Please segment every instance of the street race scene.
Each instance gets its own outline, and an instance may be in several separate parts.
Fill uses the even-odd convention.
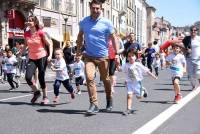
[[[200,134],[200,120],[198,116],[200,112],[200,31],[200,0],[91,0],[0,0],[0,116],[0,134]]]

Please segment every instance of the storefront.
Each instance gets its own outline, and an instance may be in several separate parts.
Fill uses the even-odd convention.
[[[16,42],[23,43],[24,43],[24,35],[23,37],[24,33],[25,23],[25,18],[23,14],[19,11],[14,9],[11,9],[7,11],[8,25],[8,43],[10,47],[14,47],[16,43]]]
[[[23,37],[25,24],[26,18],[34,9],[37,4],[35,1],[36,0],[0,0],[0,45],[6,46],[4,45],[8,44],[12,47],[14,46],[16,42],[24,43],[24,39]]]

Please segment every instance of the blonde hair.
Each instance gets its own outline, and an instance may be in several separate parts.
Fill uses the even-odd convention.
[[[63,55],[64,55],[63,50],[62,48],[56,48],[54,52],[54,54],[58,51]]]
[[[71,46],[71,42],[69,41],[65,41],[62,48],[64,49],[66,47],[70,47]]]

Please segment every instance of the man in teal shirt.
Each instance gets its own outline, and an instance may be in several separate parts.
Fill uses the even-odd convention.
[[[112,24],[112,22],[107,19],[101,17],[102,7],[102,1],[98,0],[92,0],[90,3],[90,16],[85,17],[80,23],[80,28],[77,39],[77,55],[81,55],[81,48],[83,45],[83,41],[85,41],[84,48],[85,46],[84,56],[85,68],[87,85],[90,102],[90,106],[88,110],[87,109],[87,113],[91,114],[95,113],[99,111],[98,104],[96,87],[95,83],[95,79],[96,67],[98,67],[100,75],[103,81],[105,89],[107,102],[106,109],[106,110],[110,111],[112,110],[113,102],[112,94],[111,89],[111,84],[108,73],[108,68],[109,64],[108,59],[108,38],[111,38],[115,51],[118,52],[118,42],[116,37],[114,33],[114,28]],[[117,52],[116,55],[116,59],[119,59],[118,58]],[[118,64],[120,62],[117,60]]]

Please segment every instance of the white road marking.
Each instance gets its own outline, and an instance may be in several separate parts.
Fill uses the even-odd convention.
[[[17,96],[3,99],[0,99],[0,101],[4,101],[16,99],[22,98],[34,95],[32,94],[27,94],[29,95]],[[49,92],[53,92],[53,90],[49,90],[51,91],[46,91]]]
[[[33,94],[29,94],[27,95],[19,96],[13,97],[2,99],[0,101],[5,101],[15,99],[23,98],[24,97],[31,96]]]
[[[160,126],[174,114],[190,101],[196,96],[200,93],[200,85],[198,88],[190,93],[181,100],[180,101],[178,104],[174,104],[170,107],[151,120],[141,127],[131,134],[150,134]]]

